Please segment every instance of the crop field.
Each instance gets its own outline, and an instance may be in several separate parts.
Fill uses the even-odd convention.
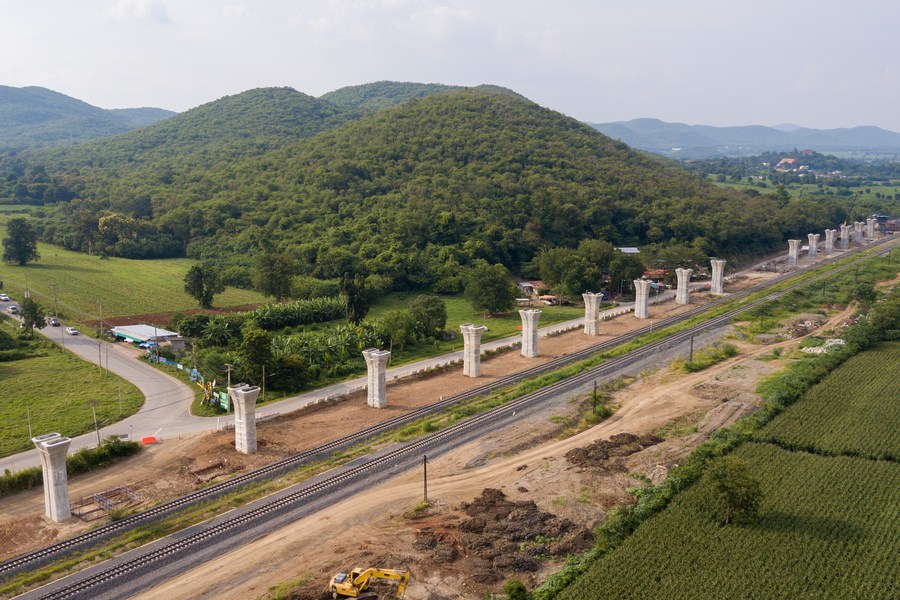
[[[0,268],[0,277],[4,285],[3,291],[21,302],[26,284],[35,300],[52,311],[57,304],[62,319],[75,322],[98,320],[101,302],[104,318],[122,316],[183,311],[199,308],[197,302],[183,290],[183,278],[195,261],[187,259],[136,260],[117,258],[106,259],[65,250],[60,247],[39,243],[40,260],[24,266],[6,265]],[[230,307],[264,303],[266,298],[256,292],[228,287],[224,293],[215,296],[214,307]]]
[[[749,598],[897,598],[900,590],[900,500],[900,464],[849,457],[826,457],[784,450],[770,444],[746,443],[735,454],[750,463],[753,475],[762,482],[764,497],[760,520],[753,525],[721,527],[704,507],[709,492],[705,479],[677,498],[669,508],[642,525],[628,541],[592,566],[576,585],[571,586],[558,598],[566,600],[612,598],[690,598],[694,599]]]
[[[900,362],[900,343],[883,343],[876,349],[854,357],[827,378],[802,399],[770,423],[756,438],[761,441],[772,442],[789,449],[807,449],[816,453],[832,455],[855,455],[878,459],[899,460],[900,456],[900,386],[898,382],[898,366]]]
[[[676,497],[669,507],[645,522],[619,546],[595,562],[581,578],[557,597],[568,600],[604,598],[900,598],[900,483],[900,464],[896,459],[898,417],[896,371],[900,343],[883,344],[846,362],[793,406],[762,429],[756,441],[743,444],[733,454],[745,460],[762,487],[763,501],[757,520],[750,525],[721,527],[709,507],[711,487],[706,477]]]
[[[121,414],[125,416],[136,413],[145,398],[135,386],[113,375],[101,373],[100,369],[61,349],[48,347],[46,355],[9,362],[0,362],[0,377],[7,392],[0,396],[0,457],[33,448],[29,434],[28,422],[30,413],[32,433],[36,435],[55,431],[70,437],[91,431],[94,427],[90,401],[97,400],[97,416],[99,424],[120,420],[119,392],[121,388]]]

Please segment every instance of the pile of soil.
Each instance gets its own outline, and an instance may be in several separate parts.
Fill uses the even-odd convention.
[[[652,434],[639,436],[628,433],[621,433],[612,436],[607,440],[598,440],[587,446],[570,450],[564,455],[567,461],[576,466],[602,469],[608,472],[626,472],[627,468],[623,459],[644,449],[662,442],[662,438]]]
[[[567,555],[584,552],[593,545],[593,536],[589,530],[570,521],[540,510],[533,501],[511,501],[498,489],[487,488],[471,502],[463,502],[459,508],[466,516],[458,525],[458,538],[452,540],[444,533],[437,533],[430,529],[419,530],[413,547],[420,550],[431,550],[431,558],[438,563],[454,562],[461,554],[465,556],[472,580],[483,585],[502,581],[517,573],[537,572],[543,559],[564,559]]]

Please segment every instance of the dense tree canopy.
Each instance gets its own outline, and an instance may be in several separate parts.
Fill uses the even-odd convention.
[[[430,289],[439,293],[463,290],[467,270],[480,259],[521,274],[541,252],[556,248],[577,249],[585,239],[616,246],[677,244],[725,256],[756,253],[779,246],[787,234],[831,226],[842,216],[835,203],[743,193],[714,186],[661,159],[633,151],[587,126],[506,91],[486,89],[454,90],[408,101],[394,108],[360,117],[330,103],[287,90],[256,90],[211,103],[145,129],[71,150],[3,161],[4,186],[13,197],[18,189],[35,203],[64,202],[62,210],[49,209],[39,228],[43,239],[79,250],[135,257],[183,255],[220,264],[230,284],[251,285],[256,254],[291,252],[298,276],[331,279],[360,275],[375,289]],[[574,269],[560,281],[569,292],[595,286],[598,274],[617,265],[604,247],[599,259],[579,249],[590,270]],[[391,99],[388,83],[347,102],[358,107],[367,97]],[[397,94],[417,95],[434,90],[410,88]]]
[[[30,221],[24,218],[13,218],[7,224],[7,235],[3,240],[3,260],[8,263],[13,263],[21,265],[40,259],[37,247],[37,234]]]

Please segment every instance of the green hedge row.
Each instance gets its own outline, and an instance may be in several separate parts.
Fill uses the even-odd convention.
[[[67,473],[69,477],[108,466],[116,462],[122,458],[134,455],[140,452],[142,448],[141,444],[137,442],[122,440],[111,435],[96,448],[83,448],[67,457]],[[42,469],[38,467],[33,467],[12,473],[8,468],[0,478],[0,497],[4,497],[42,485]]]

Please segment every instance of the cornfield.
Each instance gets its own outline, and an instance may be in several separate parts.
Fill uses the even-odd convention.
[[[857,456],[897,461],[900,457],[900,374],[900,343],[884,343],[873,350],[855,357],[829,376],[802,399],[777,418],[757,436],[757,440],[778,444],[787,449],[805,450],[820,454]]]
[[[883,344],[848,361],[760,432],[755,441],[743,444],[733,453],[749,463],[752,475],[760,481],[764,496],[757,522],[742,526],[720,526],[709,510],[710,485],[705,477],[677,497],[668,508],[646,521],[619,546],[595,562],[577,581],[556,597],[568,600],[611,598],[717,598],[900,598],[900,466],[897,462],[898,395],[895,372],[900,344]]]

